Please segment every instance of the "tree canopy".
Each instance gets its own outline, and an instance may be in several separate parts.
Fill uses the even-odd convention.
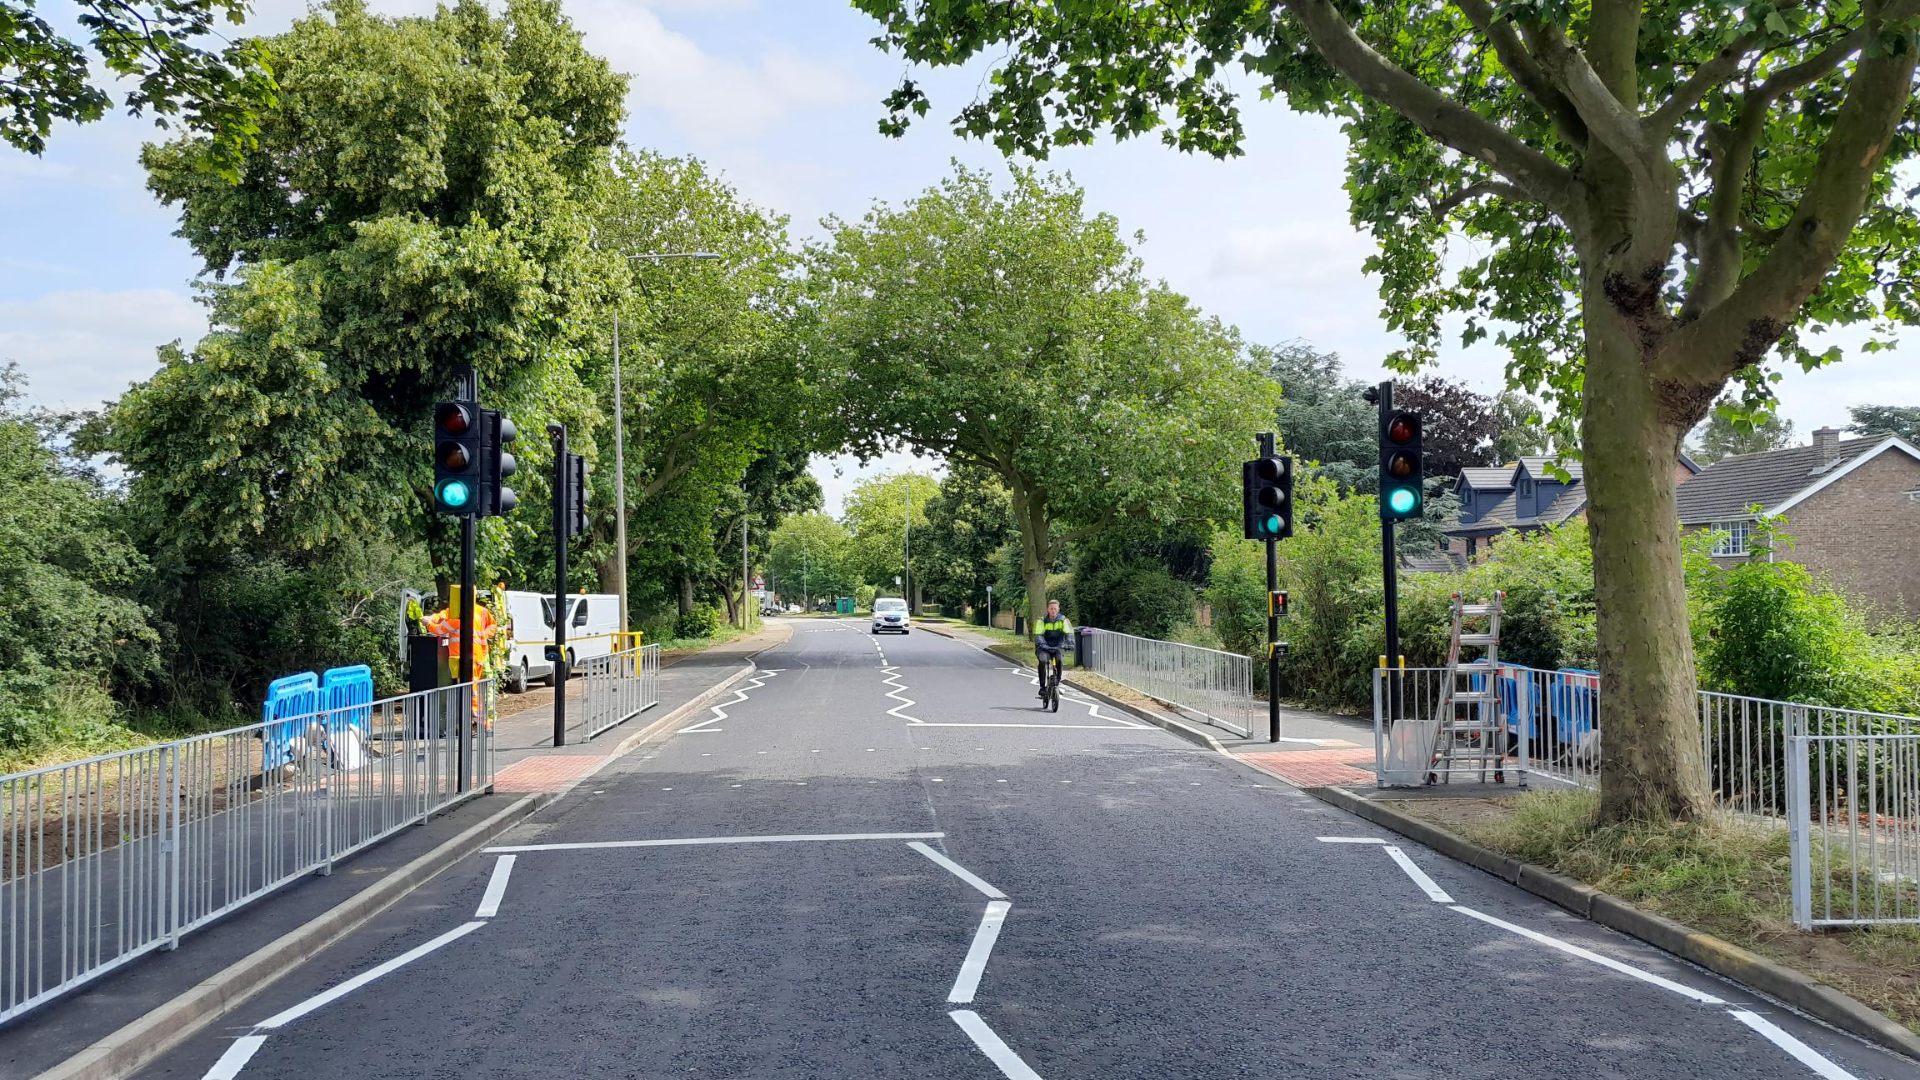
[[[1031,596],[1044,595],[1044,573],[1054,559],[1049,522],[1084,536],[1125,518],[1223,520],[1235,512],[1234,465],[1252,451],[1252,434],[1269,426],[1277,394],[1246,359],[1234,335],[1165,287],[1149,284],[1111,216],[1086,213],[1081,192],[1068,181],[1017,168],[999,193],[986,173],[959,168],[952,177],[899,208],[878,204],[858,223],[830,220],[831,241],[810,248],[809,272],[818,324],[813,344],[828,372],[839,433],[849,449],[867,459],[900,444],[992,471],[1006,485],[1023,545]]]
[[[1847,430],[1863,436],[1895,435],[1916,446],[1920,446],[1920,406],[1870,405],[1858,405],[1849,408],[1851,423]]]
[[[1180,0],[1124,5],[1017,0],[988,5],[854,0],[883,26],[877,43],[914,63],[948,67],[995,55],[982,95],[954,115],[953,128],[1035,156],[1112,131],[1121,138],[1157,131],[1170,146],[1218,155],[1238,154],[1245,135],[1233,69],[1295,109],[1344,121],[1352,218],[1381,245],[1366,267],[1381,277],[1384,320],[1408,342],[1391,360],[1406,370],[1439,357],[1444,335],[1460,324],[1465,343],[1491,336],[1510,352],[1509,377],[1552,394],[1563,437],[1578,419],[1595,559],[1598,662],[1613,705],[1603,768],[1602,819],[1700,815],[1708,804],[1671,460],[1731,378],[1764,398],[1770,352],[1811,368],[1840,357],[1807,346],[1807,331],[1848,323],[1909,324],[1919,319],[1920,216],[1895,172],[1915,155],[1916,0],[1728,3],[1551,0],[1347,3],[1336,0]],[[889,96],[882,130],[897,134],[931,105],[911,76]],[[1447,259],[1451,239],[1462,234],[1475,245],[1463,258]]]
[[[622,115],[623,80],[590,54],[550,0],[513,0],[499,18],[471,0],[424,18],[386,19],[369,14],[358,0],[337,0],[266,44],[280,61],[281,104],[262,121],[258,146],[244,153],[237,186],[208,175],[201,162],[219,149],[207,136],[186,136],[143,153],[153,192],[181,212],[181,232],[204,261],[215,329],[191,352],[165,348],[161,371],[122,398],[108,413],[104,443],[135,476],[134,497],[153,503],[162,542],[191,555],[258,541],[289,549],[315,548],[394,527],[417,536],[427,528],[430,403],[450,393],[456,368],[472,364],[489,403],[548,403],[558,414],[516,416],[525,431],[580,414],[570,350],[577,347],[577,315],[625,271],[592,252],[579,197],[599,178]],[[537,468],[544,440],[525,439],[522,460]]]
[[[941,491],[940,482],[930,474],[909,471],[872,476],[858,482],[844,501],[842,516],[849,532],[851,558],[862,581],[877,587],[882,595],[902,595],[895,578],[902,576],[906,564],[909,520],[916,540],[924,536],[928,523],[928,506]],[[925,562],[925,550],[912,551],[914,574],[919,577]],[[924,591],[924,581],[915,581],[915,592]]]
[[[861,582],[851,546],[851,538],[846,528],[827,514],[815,511],[791,516],[782,522],[771,535],[768,565],[771,575],[770,583],[784,598],[810,601],[818,597],[852,597]]]
[[[270,48],[253,39],[212,47],[204,43],[220,21],[239,25],[248,13],[247,0],[146,0],[142,2],[75,1],[78,23],[88,37],[84,44],[59,32],[36,12],[33,1],[0,0],[0,140],[29,153],[42,154],[56,119],[83,123],[100,119],[114,103],[100,84],[109,76],[134,80],[122,103],[135,116],[149,111],[163,127],[174,117],[208,141],[204,161],[216,175],[233,181],[241,154],[255,145],[262,114],[277,103]]]
[[[914,535],[915,565],[925,593],[948,605],[948,613],[956,613],[954,606],[984,602],[986,587],[993,584],[998,572],[994,555],[1015,536],[1008,494],[994,473],[976,466],[956,465],[942,478],[937,494],[925,505],[926,527]]]

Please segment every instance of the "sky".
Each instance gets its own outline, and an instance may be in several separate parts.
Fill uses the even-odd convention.
[[[1006,162],[992,146],[954,136],[943,121],[972,99],[982,71],[915,75],[933,96],[933,110],[898,141],[878,134],[882,98],[909,69],[870,44],[878,25],[840,0],[565,0],[565,9],[591,49],[631,76],[626,137],[631,145],[704,158],[751,200],[789,216],[796,239],[818,236],[822,217],[858,217],[876,199],[898,204],[939,181],[955,161],[1002,170]],[[1043,167],[1069,174],[1088,191],[1088,205],[1145,234],[1139,252],[1150,272],[1257,342],[1302,339],[1341,356],[1354,379],[1385,379],[1380,360],[1401,344],[1382,320],[1378,283],[1360,270],[1373,242],[1350,225],[1342,182],[1345,145],[1336,124],[1249,96],[1245,156],[1225,161],[1179,154],[1152,138],[1059,151]],[[94,408],[154,371],[156,347],[178,339],[189,346],[206,328],[193,288],[198,265],[175,230],[177,217],[147,194],[137,158],[140,144],[164,136],[147,121],[116,114],[92,125],[60,125],[42,159],[0,147],[0,358],[21,364],[33,402],[61,408]],[[1844,364],[1814,373],[1784,372],[1780,410],[1802,441],[1813,428],[1845,425],[1851,403],[1920,403],[1919,339],[1891,352],[1849,355]],[[1436,371],[1488,393],[1502,388],[1504,355],[1484,343],[1443,353]],[[843,458],[815,460],[830,513],[860,476],[929,463],[898,454],[864,466]],[[244,32],[278,33],[306,9],[300,0],[259,0]],[[372,9],[393,14],[430,11],[431,0],[370,0]]]

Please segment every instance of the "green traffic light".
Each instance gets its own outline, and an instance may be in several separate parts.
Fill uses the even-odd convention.
[[[1269,514],[1263,520],[1263,528],[1266,533],[1270,535],[1277,535],[1282,530],[1282,520],[1280,516]]]
[[[466,506],[471,496],[470,488],[465,482],[458,480],[446,480],[440,486],[436,496],[442,505],[454,508],[460,508]]]
[[[1392,489],[1388,495],[1387,504],[1389,509],[1396,514],[1409,514],[1415,510],[1418,499],[1416,492],[1410,488],[1401,487]]]

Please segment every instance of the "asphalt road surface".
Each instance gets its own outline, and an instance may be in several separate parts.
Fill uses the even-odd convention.
[[[387,1077],[934,1078],[961,1080],[1283,1077],[1383,1080],[1565,1078],[1912,1078],[1910,1064],[1315,801],[1274,780],[1070,693],[1059,713],[1039,713],[1032,676],[968,644],[925,633],[877,638],[850,621],[799,621],[789,642],[758,657],[762,670],[706,721],[626,759],[284,979],[140,1075],[308,1080]]]

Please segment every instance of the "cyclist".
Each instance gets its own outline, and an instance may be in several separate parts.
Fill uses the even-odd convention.
[[[1041,691],[1039,695],[1044,701],[1049,655],[1058,664],[1070,640],[1072,629],[1068,621],[1061,613],[1059,599],[1050,599],[1047,603],[1045,616],[1034,625],[1036,654]]]

